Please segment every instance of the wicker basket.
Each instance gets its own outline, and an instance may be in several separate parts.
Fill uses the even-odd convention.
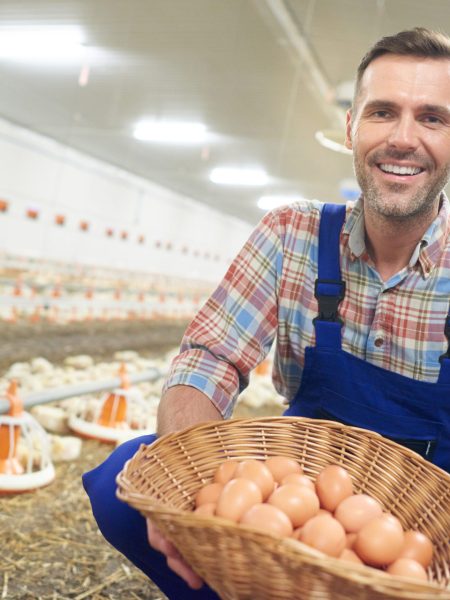
[[[412,452],[372,432],[328,421],[288,417],[269,417],[258,419],[241,419],[203,424],[163,437],[150,446],[143,445],[118,476],[118,497],[152,519],[205,581],[224,599],[278,600],[295,598],[325,600],[385,600],[394,599],[423,600],[450,599],[450,476]],[[432,539],[435,549],[433,562],[428,572],[433,583],[422,583],[394,578],[378,570],[329,558],[293,539],[279,538],[214,517],[200,517],[192,513],[196,491],[211,479],[215,468],[225,459],[263,459],[274,455],[285,455],[295,458],[301,463],[306,474],[314,478],[323,467],[331,463],[343,465],[352,476],[357,493],[364,492],[379,500],[385,508],[399,518],[404,528],[417,528]]]

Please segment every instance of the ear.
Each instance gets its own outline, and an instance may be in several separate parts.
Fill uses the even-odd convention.
[[[351,149],[352,149],[353,145],[352,144],[352,114],[351,109],[349,109],[346,114],[346,135],[345,144],[346,148]]]

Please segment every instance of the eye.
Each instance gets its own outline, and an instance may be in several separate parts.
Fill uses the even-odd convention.
[[[376,110],[378,111],[374,111],[371,116],[375,118],[382,119],[390,118],[391,114],[389,111],[385,110]]]
[[[426,123],[428,123],[434,125],[443,123],[443,119],[442,118],[435,115],[426,115],[421,119]]]

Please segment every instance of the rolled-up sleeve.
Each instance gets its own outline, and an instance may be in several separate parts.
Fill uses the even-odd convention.
[[[283,258],[282,239],[276,213],[268,213],[253,232],[231,265],[222,281],[190,324],[183,338],[179,355],[173,361],[163,391],[175,385],[189,385],[206,394],[225,418],[230,417],[238,394],[247,386],[250,371],[265,358],[271,348],[277,329],[277,298]]]

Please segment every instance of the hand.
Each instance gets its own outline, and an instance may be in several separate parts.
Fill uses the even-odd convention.
[[[187,583],[187,585],[193,589],[200,589],[203,585],[203,581],[189,566],[183,559],[178,551],[169,540],[167,540],[158,528],[147,518],[147,532],[150,545],[156,550],[162,553],[166,556],[168,566]]]

